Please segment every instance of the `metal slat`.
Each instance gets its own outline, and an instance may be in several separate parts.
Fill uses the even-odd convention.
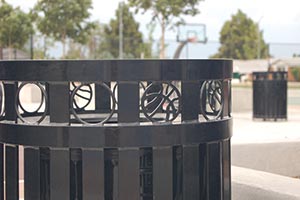
[[[225,117],[230,116],[230,96],[229,98],[230,92],[230,86],[228,81],[222,81],[222,86],[223,90],[222,88],[223,102],[223,106],[222,117]]]
[[[69,83],[54,83],[50,82],[48,88],[49,86],[49,104],[50,122],[63,123],[68,123],[70,118],[69,109]]]
[[[82,187],[83,189],[82,182],[82,153],[81,149],[76,148],[72,148],[71,150],[70,148],[70,197],[71,199],[82,200]]]
[[[140,181],[139,172],[139,157],[140,157],[138,149],[122,149],[120,150],[119,151],[119,185],[118,187],[119,191],[118,196],[119,194],[119,200],[139,200],[140,198],[140,186],[139,179]]]
[[[195,199],[199,199],[199,147],[197,144],[192,146],[184,146],[182,149],[183,162],[182,163],[182,194],[184,200]],[[200,105],[200,88],[199,83],[195,82],[187,82],[183,81],[182,84],[182,121],[193,120],[198,120],[199,106],[190,106],[193,105]]]
[[[93,150],[83,149],[82,154],[82,162],[83,188],[83,199],[86,200],[104,200],[104,154],[103,150]]]
[[[195,82],[187,82],[183,81],[182,84],[182,121],[191,120],[198,120],[199,110],[199,106],[196,106],[200,104],[200,97],[199,99],[200,93],[200,88],[199,83]],[[195,106],[191,106],[191,105],[195,105]]]
[[[15,103],[16,93],[18,86],[17,82],[6,82],[4,83],[5,101],[5,119],[8,120],[16,121],[17,119],[17,115],[15,109]]]
[[[231,155],[230,148],[231,144],[230,140],[227,140],[222,143],[223,148],[223,155],[222,159],[223,165],[223,199],[226,200],[230,200],[231,198]]]
[[[208,145],[204,143],[199,145],[199,196],[201,200],[208,200],[208,148],[207,150]]]
[[[183,199],[183,147],[181,146],[176,146],[174,147],[173,148],[173,198],[176,199]]]
[[[139,122],[139,86],[138,82],[129,82],[131,83],[124,82],[120,82],[118,86],[118,122]]]
[[[223,200],[222,189],[222,161],[221,154],[222,152],[221,147],[221,143],[217,142],[215,143],[208,144],[208,183],[209,195],[208,199],[211,200]]]
[[[118,199],[118,150],[116,149],[104,149],[104,176],[105,184],[104,182],[105,192],[105,200],[109,200]]]
[[[111,98],[109,92],[104,88],[100,85],[99,84],[95,84],[95,109],[101,112],[110,112],[111,108]],[[111,86],[110,82],[106,82],[103,84],[105,84],[109,87]]]
[[[50,152],[50,199],[53,200],[66,200],[70,199],[70,157],[69,150],[63,149],[51,149]]]
[[[0,145],[0,200],[4,200],[4,165],[3,167],[4,161],[4,148],[3,146],[5,145],[1,144]]]
[[[18,168],[19,162],[19,150],[18,146],[6,146],[5,149],[6,157],[5,155],[6,161],[5,165],[6,173],[5,172],[6,177],[5,179],[6,181],[6,200],[18,200],[19,198],[19,172]]]
[[[152,148],[150,147],[146,148],[144,148],[140,149],[140,187],[141,200],[152,200],[153,196],[153,183],[152,185],[153,179],[153,157]]]
[[[40,177],[41,175],[40,184],[41,200],[49,200],[50,198],[50,150],[47,148],[40,148]]]
[[[199,149],[198,145],[193,145],[195,146],[184,146],[183,149],[183,196],[183,200],[198,199],[199,199]]]
[[[119,149],[118,172],[119,179],[118,180],[118,196],[119,200],[140,200],[140,174],[139,170],[140,162],[140,155],[138,147],[137,149]],[[139,122],[139,82],[119,82],[118,89],[118,122],[120,123]],[[125,140],[128,140],[129,138],[120,137]],[[130,138],[132,140],[135,138]]]
[[[38,148],[26,147],[24,149],[24,184],[25,200],[40,199],[40,171],[40,152]]]
[[[173,200],[173,151],[171,147],[162,148],[158,147],[160,148],[153,148],[153,200]]]
[[[66,200],[70,199],[70,154],[69,150],[65,149],[51,149],[50,152],[50,199],[53,200],[62,199],[66,199]],[[70,118],[69,109],[69,83],[61,82],[57,82],[55,83],[49,83],[49,97],[50,103],[49,108],[50,118],[50,122],[61,123],[69,123]]]

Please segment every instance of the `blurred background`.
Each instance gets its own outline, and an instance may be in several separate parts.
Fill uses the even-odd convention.
[[[1,58],[6,59],[17,59],[32,58],[37,59],[70,58],[74,59],[127,58],[172,58],[179,43],[177,39],[179,25],[198,24],[194,30],[199,30],[199,26],[206,26],[198,35],[199,39],[205,37],[205,41],[187,43],[181,53],[179,58],[196,58],[225,57],[237,59],[248,59],[285,58],[299,57],[300,52],[300,39],[298,35],[300,28],[300,15],[298,10],[297,1],[289,0],[282,2],[269,0],[245,2],[235,0],[183,1],[179,3],[175,1],[160,1],[156,4],[151,1],[138,1],[132,0],[126,1],[112,0],[106,3],[94,0],[80,0],[51,2],[44,0],[28,0],[24,1],[14,0],[1,0],[0,44],[3,52]],[[164,41],[164,47],[162,47],[162,37]],[[230,41],[231,45],[227,45]]]
[[[49,59],[168,59],[176,58],[189,59],[226,58],[233,59],[232,106],[234,120],[232,144],[232,162],[234,166],[232,171],[233,199],[300,199],[299,187],[300,167],[300,133],[300,36],[300,2],[293,0],[278,1],[270,0],[254,0],[250,1],[232,0],[154,0],[111,0],[107,1],[91,0],[68,0],[60,1],[38,0],[0,0],[0,60]],[[286,71],[288,80],[287,89],[287,119],[276,121],[257,121],[252,119],[253,103],[253,89],[252,84],[254,71],[263,72]],[[39,91],[29,86],[24,92],[24,102],[38,102],[40,96],[33,95]]]
[[[300,77],[300,14],[297,1],[291,0],[282,1],[256,0],[249,2],[244,2],[237,0],[224,1],[220,0],[195,0],[191,1],[161,0],[156,1],[146,0],[111,0],[107,2],[92,0],[73,0],[63,1],[29,0],[24,1],[14,0],[0,0],[0,59],[10,60],[17,59],[115,59],[188,58],[192,59],[205,58],[229,58],[234,60],[233,89],[233,111],[244,112],[252,110],[252,81],[252,71],[287,71],[290,90],[288,98],[291,105],[300,105],[300,98],[298,92]],[[248,98],[237,98],[241,95]]]

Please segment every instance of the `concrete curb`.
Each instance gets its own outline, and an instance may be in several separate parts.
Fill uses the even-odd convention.
[[[300,141],[286,142],[287,141],[283,142],[255,143],[233,144],[232,147],[232,165],[242,167],[258,170],[290,177],[298,177],[300,174]]]
[[[300,180],[293,178],[282,176],[260,171],[238,167],[232,166],[232,192],[233,200],[294,200],[300,200]]]

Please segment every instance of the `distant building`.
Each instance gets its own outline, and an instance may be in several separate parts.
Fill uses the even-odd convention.
[[[287,71],[288,73],[288,80],[291,81],[300,81],[300,58],[298,57],[294,57],[296,58],[280,59],[276,60],[273,64],[277,69]]]
[[[300,58],[298,57],[294,57],[296,58],[292,58],[274,59],[275,58],[270,59],[250,60],[234,60],[233,63],[234,68],[233,70],[235,74],[239,74],[245,77],[246,80],[251,80],[251,76],[252,72],[267,71],[269,70],[274,71],[287,71],[288,73],[288,80],[291,81],[300,81]]]

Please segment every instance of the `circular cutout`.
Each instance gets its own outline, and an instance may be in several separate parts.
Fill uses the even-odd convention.
[[[212,120],[217,119],[221,116],[223,109],[223,104],[224,100],[223,93],[223,86],[221,81],[205,81],[202,86],[201,88],[200,95],[200,110],[202,114],[206,120]]]
[[[154,82],[149,85],[145,90],[141,99],[141,105],[142,111],[147,119],[153,122],[162,121],[168,122],[176,119],[180,112],[181,99],[181,95],[179,91],[173,84],[165,82]]]
[[[26,83],[22,85],[19,86],[21,87],[19,93],[18,97],[19,107],[23,113],[30,114],[34,114],[38,112],[41,108],[44,102],[44,100],[42,92],[38,86],[34,83]]]
[[[92,125],[102,125],[106,122],[110,120],[110,119],[114,113],[116,105],[116,101],[114,96],[111,90],[106,84],[102,83],[96,83],[98,84],[106,90],[108,91],[112,100],[112,108],[110,112],[104,119],[98,122],[92,123],[89,122],[85,120],[80,117],[78,111],[74,106],[76,107],[74,102],[75,100],[76,93],[78,93],[78,91],[83,90],[85,90],[81,88],[89,88],[91,84],[87,83],[82,83],[74,89],[71,94],[70,102],[72,106],[71,107],[71,111],[77,121],[83,124]]]
[[[81,83],[76,82],[72,82],[71,84],[73,88],[71,91],[71,95],[75,89],[76,91],[74,94],[74,100],[72,105],[75,106],[75,110],[78,111],[76,112],[84,110],[90,103],[92,100],[93,96],[93,92],[92,88],[90,84],[81,85]]]
[[[16,95],[15,109],[17,114],[17,115],[22,122],[31,124],[34,123],[38,123],[38,124],[42,122],[46,116],[47,112],[48,103],[48,99],[47,94],[44,88],[41,83],[22,83],[18,88]],[[23,89],[27,86],[30,86],[28,85],[35,86],[40,90],[40,102],[38,103],[33,103],[32,100],[28,100],[26,106],[22,104],[22,100],[20,97]],[[22,116],[23,114],[31,116],[39,115],[39,111],[40,111],[43,105],[45,105],[45,107],[44,111],[38,120],[31,122],[27,120]],[[20,110],[22,110],[23,113],[21,114]],[[36,93],[36,88],[35,91],[34,93]]]

